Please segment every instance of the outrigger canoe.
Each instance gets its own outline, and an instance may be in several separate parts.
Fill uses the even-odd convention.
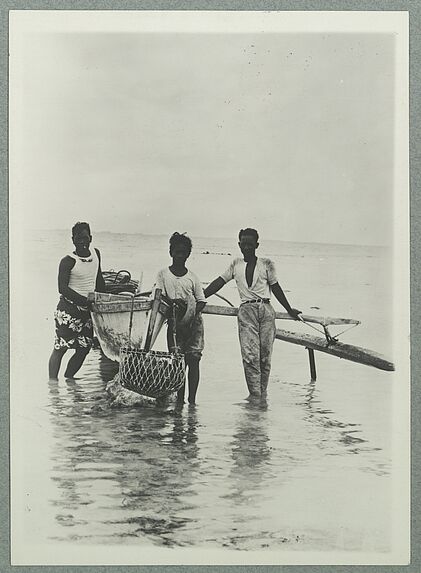
[[[118,361],[120,347],[127,345],[131,314],[132,316],[131,344],[139,348],[152,348],[168,314],[170,307],[169,303],[163,298],[153,300],[146,296],[120,295],[104,293],[92,293],[88,296],[92,302],[92,316],[95,332],[104,353],[110,360]],[[329,327],[341,325],[359,325],[360,321],[353,319],[300,315],[302,323],[321,325],[323,337],[277,329],[276,334],[276,339],[303,346],[309,351],[310,365],[312,377],[315,378],[314,350],[320,351],[343,359],[370,366],[387,371],[394,371],[394,364],[374,351],[356,346],[340,342],[329,332]],[[238,308],[207,304],[203,310],[203,314],[226,316],[237,316]],[[289,314],[282,312],[275,312],[276,319],[295,321]]]

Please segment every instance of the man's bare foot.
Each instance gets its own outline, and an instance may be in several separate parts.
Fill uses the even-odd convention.
[[[244,399],[247,401],[251,402],[255,402],[261,399],[259,395],[254,395],[250,394]]]

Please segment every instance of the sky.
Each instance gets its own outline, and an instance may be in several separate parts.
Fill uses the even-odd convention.
[[[235,237],[240,227],[256,227],[263,238],[291,241],[389,245],[393,236],[394,44],[392,35],[376,33],[211,33],[83,33],[73,32],[28,34],[21,45],[19,85],[14,129],[17,173],[12,191],[21,197],[21,220],[26,229],[70,229],[76,220],[88,220],[93,230],[167,235],[176,230],[196,236]]]

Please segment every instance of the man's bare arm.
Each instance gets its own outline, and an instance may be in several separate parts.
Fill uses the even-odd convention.
[[[102,274],[101,263],[101,257],[100,253],[98,249],[95,249],[96,252],[98,256],[99,261],[99,265],[96,280],[95,290],[99,292],[105,292],[105,281]]]
[[[291,307],[282,289],[278,283],[274,283],[274,284],[270,286],[271,290],[276,298],[280,303],[293,318],[298,318],[298,316],[302,312],[298,310]]]
[[[208,285],[204,290],[205,297],[207,298],[212,295],[219,291],[225,284],[224,278],[223,280],[222,277],[218,277]]]
[[[58,287],[59,293],[68,299],[76,304],[83,306],[87,306],[87,298],[80,294],[75,291],[69,287],[70,273],[74,266],[76,262],[71,257],[67,256],[62,259],[59,266],[58,281]]]

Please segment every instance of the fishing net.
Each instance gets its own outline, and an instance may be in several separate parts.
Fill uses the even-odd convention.
[[[126,388],[137,393],[154,398],[158,398],[179,390],[183,385],[185,381],[185,369],[184,358],[182,354],[139,349],[134,349],[128,346],[120,348],[120,377],[122,385]]]

